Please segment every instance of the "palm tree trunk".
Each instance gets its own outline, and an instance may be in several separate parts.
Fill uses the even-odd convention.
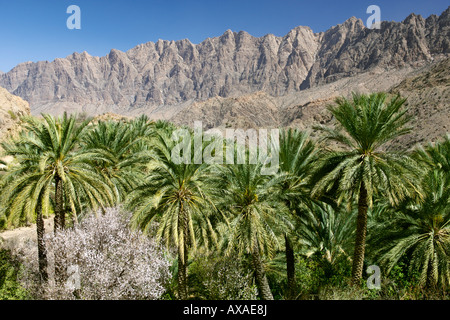
[[[269,286],[268,282],[262,262],[258,246],[255,244],[252,254],[253,263],[255,271],[255,275],[257,284],[260,294],[261,299],[264,300],[274,300],[272,293]]]
[[[47,266],[48,266],[46,250],[44,238],[45,231],[45,227],[43,218],[42,213],[42,207],[39,202],[36,209],[37,216],[36,220],[37,236],[38,249],[39,269],[39,273],[42,281],[46,283],[48,279],[48,275]]]
[[[433,272],[433,259],[431,259],[428,264],[427,273],[427,275],[425,287],[426,290],[431,292],[436,289],[436,285],[434,284],[438,281],[434,281],[435,279]]]
[[[179,250],[178,251],[178,294],[180,300],[187,300],[188,296],[187,270],[188,252],[188,218],[182,204],[180,203],[179,213],[178,220],[178,229],[182,232],[183,236],[184,243],[178,245]],[[181,246],[183,246],[183,250],[181,250]]]
[[[184,249],[185,253],[184,254],[180,252],[179,251],[178,258],[178,291],[179,299],[182,300],[187,300],[188,296],[187,281],[187,263],[186,265],[187,253],[186,255],[187,248]]]
[[[54,232],[62,231],[65,227],[65,221],[63,204],[63,183],[61,178],[57,174],[55,177],[55,209],[54,228]],[[64,267],[62,264],[62,260],[59,256],[60,252],[55,252],[54,262],[54,266],[55,280],[57,283],[61,281],[64,273]]]
[[[365,252],[366,235],[367,229],[367,214],[368,210],[367,195],[367,191],[363,182],[361,182],[359,197],[358,202],[358,207],[357,226],[356,233],[355,248],[353,260],[352,273],[352,285],[358,285],[361,279],[362,279],[364,262]]]
[[[290,240],[287,234],[285,234],[285,249],[286,257],[287,279],[287,293],[286,298],[289,300],[294,299],[295,295],[296,280],[295,277],[295,260],[294,251],[291,244]]]
[[[63,206],[63,183],[61,178],[57,175],[55,177],[55,210],[54,229],[55,233],[59,230],[63,230],[65,227],[65,216]]]

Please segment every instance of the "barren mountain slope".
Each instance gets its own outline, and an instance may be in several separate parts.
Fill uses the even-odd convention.
[[[414,120],[414,129],[412,133],[402,138],[398,142],[398,146],[411,147],[416,143],[434,142],[445,134],[450,132],[450,57],[435,65],[428,71],[414,77],[409,77],[391,90],[392,93],[399,93],[407,99],[407,105]]]
[[[0,87],[0,142],[6,138],[14,134],[19,130],[20,118],[22,116],[29,115],[30,113],[29,103],[18,97],[11,94],[5,89]],[[0,157],[2,150],[0,146]]]
[[[380,69],[348,78],[341,79],[331,83],[278,97],[273,97],[264,92],[260,92],[236,98],[215,98],[202,102],[195,103],[178,112],[169,120],[182,125],[193,126],[195,121],[201,121],[204,129],[215,128],[223,129],[227,128],[244,129],[254,128],[293,127],[303,130],[311,130],[314,137],[313,126],[320,124],[328,124],[333,120],[330,114],[326,109],[327,105],[333,104],[336,97],[341,96],[350,97],[352,92],[367,93],[385,91],[395,94],[399,93],[406,98],[409,112],[414,119],[412,123],[414,127],[413,132],[399,140],[393,145],[411,148],[414,144],[426,141],[434,141],[449,131],[450,123],[450,95],[449,91],[450,81],[450,57],[439,62],[416,69],[410,68],[387,71]]]

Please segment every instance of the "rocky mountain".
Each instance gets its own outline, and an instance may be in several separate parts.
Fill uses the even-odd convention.
[[[18,132],[20,125],[20,117],[27,115],[30,115],[30,108],[28,103],[19,97],[15,96],[11,94],[5,89],[0,87],[0,142],[6,138]],[[2,150],[0,146],[0,154]]]
[[[20,121],[20,117],[30,114],[30,108],[28,103],[19,97],[15,96],[10,93],[5,89],[0,87],[0,139],[9,134],[13,132],[15,127],[18,123]]]
[[[416,143],[434,142],[445,134],[450,132],[450,57],[431,66],[430,70],[420,73],[419,75],[407,78],[399,84],[393,87],[390,91],[395,94],[398,93],[407,99],[406,105],[408,106],[410,115],[413,119],[413,124],[414,130],[408,135],[403,137],[397,141],[397,146],[407,147],[411,147]]]
[[[304,90],[277,97],[271,96],[264,92],[259,92],[234,98],[215,97],[202,102],[197,102],[179,112],[168,120],[181,125],[193,126],[194,121],[201,121],[204,129],[217,128],[223,130],[227,128],[238,128],[245,129],[256,128],[292,127],[310,131],[313,137],[318,134],[311,129],[317,124],[333,124],[333,119],[326,107],[334,102],[335,98],[339,96],[350,97],[352,92],[365,93],[385,91],[393,95],[400,94],[407,99],[406,105],[411,116],[414,129],[411,133],[394,142],[392,147],[412,148],[416,143],[433,142],[440,138],[450,130],[450,57],[419,68],[404,68],[397,70],[386,71],[379,69]]]
[[[193,44],[188,40],[151,42],[137,46],[125,52],[114,49],[105,57],[94,57],[85,52],[54,60],[20,64],[6,74],[0,74],[0,86],[28,101],[34,114],[44,112],[57,114],[63,111],[99,114],[110,112],[126,115],[145,113],[155,118],[169,119],[180,113],[197,109],[196,105],[190,107],[192,103],[231,98],[262,92],[273,97],[285,96],[359,75],[374,72],[386,73],[398,70],[422,67],[450,53],[450,7],[439,16],[432,15],[426,19],[412,14],[402,22],[382,22],[380,30],[368,30],[360,19],[352,18],[324,32],[314,33],[309,27],[297,27],[281,38],[270,34],[257,38],[243,31],[237,33],[229,30],[219,37],[209,38],[199,44]],[[267,97],[269,111],[271,98]]]

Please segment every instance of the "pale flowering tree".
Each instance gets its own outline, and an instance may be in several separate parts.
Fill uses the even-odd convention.
[[[170,276],[169,269],[169,263],[162,248],[152,239],[143,235],[140,231],[136,231],[129,229],[128,225],[130,214],[124,213],[118,208],[110,208],[103,213],[87,216],[77,227],[46,235],[49,264],[49,282],[37,288],[32,276],[37,270],[37,260],[28,252],[25,258],[25,264],[30,272],[25,273],[24,283],[39,299],[77,299],[100,300],[137,299],[159,299],[165,291],[165,284]],[[51,272],[56,268],[63,272]],[[59,275],[56,279],[55,274]]]

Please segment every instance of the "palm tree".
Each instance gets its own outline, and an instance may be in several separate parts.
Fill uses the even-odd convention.
[[[17,216],[16,207],[20,208],[26,201],[26,192],[20,197],[16,196],[21,189],[26,189],[30,182],[38,179],[35,192],[32,199],[33,205],[25,210],[29,215],[34,212],[39,194],[43,195],[42,204],[43,213],[48,215],[51,197],[54,199],[55,225],[55,231],[65,227],[65,203],[69,204],[70,211],[75,222],[77,221],[77,214],[86,208],[95,209],[99,206],[112,205],[114,198],[112,192],[103,178],[93,168],[91,161],[104,159],[100,154],[93,152],[86,152],[78,146],[89,120],[85,121],[79,126],[75,125],[76,117],[65,114],[62,118],[55,118],[49,115],[43,115],[43,122],[31,117],[25,118],[27,131],[22,133],[19,139],[10,143],[3,144],[6,154],[14,156],[19,165],[12,168],[7,174],[5,178],[8,182],[2,195],[5,204],[10,202],[9,213],[12,217]]]
[[[157,134],[152,143],[154,147],[152,159],[148,164],[149,173],[141,185],[129,194],[126,202],[128,207],[134,210],[132,221],[133,225],[148,231],[153,220],[158,220],[157,238],[163,240],[167,247],[176,246],[178,254],[178,297],[184,300],[188,298],[187,266],[190,250],[195,250],[202,240],[207,247],[212,243],[217,245],[217,235],[213,227],[214,222],[217,218],[212,199],[216,187],[206,164],[183,163],[179,164],[172,161],[171,152],[176,143],[170,138],[174,128],[164,125],[157,130]]]
[[[111,121],[105,122],[101,121],[83,137],[82,146],[85,151],[91,151],[100,153],[103,157],[103,159],[93,162],[95,166],[106,181],[110,182],[110,186],[115,192],[116,200],[120,203],[130,191],[132,191],[140,182],[143,178],[144,170],[144,165],[148,160],[148,155],[145,149],[146,145],[142,140],[148,136],[149,129],[141,117],[129,123]]]
[[[429,144],[425,147],[420,146],[414,153],[414,157],[420,161],[429,165],[433,169],[440,170],[444,172],[450,172],[450,134],[447,133],[442,139],[434,144]]]
[[[282,247],[279,236],[284,234],[292,225],[289,219],[289,212],[280,194],[281,190],[280,185],[284,179],[283,175],[269,176],[261,175],[261,164],[244,164],[242,165],[230,165],[221,167],[220,172],[221,178],[224,183],[222,194],[222,202],[220,206],[230,217],[229,233],[225,235],[224,246],[228,255],[236,249],[240,254],[245,253],[251,255],[257,284],[262,300],[274,300],[270,289],[263,263],[263,257],[272,257],[274,253]]]
[[[302,244],[302,253],[308,257],[313,255],[320,256],[332,266],[341,259],[346,259],[350,258],[350,249],[353,244],[352,238],[355,230],[355,211],[347,212],[343,207],[334,208],[330,205],[322,202],[317,202],[306,206],[300,219],[300,224],[297,230]]]
[[[286,179],[282,184],[282,195],[288,208],[289,208],[294,218],[299,215],[298,209],[301,205],[310,201],[310,193],[307,180],[317,155],[317,150],[313,141],[309,139],[309,135],[305,132],[290,128],[290,129],[281,130],[279,142],[280,147],[279,151],[280,171],[285,175]],[[286,265],[288,290],[286,295],[288,299],[294,297],[296,284],[295,275],[295,259],[291,236],[287,232],[285,235],[285,245]]]
[[[450,191],[448,174],[437,170],[431,170],[423,181],[426,192],[423,201],[418,202],[413,199],[406,199],[397,206],[389,209],[394,212],[391,217],[374,226],[373,236],[371,240],[378,248],[375,253],[382,265],[386,266],[388,272],[404,257],[408,257],[410,272],[419,272],[419,285],[434,289],[438,286],[444,290],[450,287]]]
[[[2,183],[6,185],[15,179],[20,179],[26,182],[17,186],[8,197],[0,196],[0,201],[4,206],[4,214],[7,218],[6,221],[7,227],[14,225],[19,225],[26,222],[36,221],[37,240],[38,250],[39,272],[41,281],[47,281],[48,277],[46,248],[44,239],[45,229],[43,216],[42,212],[45,205],[42,200],[46,193],[50,189],[45,190],[41,189],[40,186],[42,176],[38,172],[39,168],[33,167],[33,162],[24,161],[19,167],[15,166],[3,178]],[[33,151],[28,147],[28,150],[32,155]],[[8,188],[4,188],[8,192]]]
[[[98,175],[90,164],[92,160],[101,159],[98,154],[85,152],[78,147],[79,140],[88,121],[76,128],[75,117],[68,118],[66,114],[60,120],[48,115],[44,115],[44,123],[32,117],[26,118],[26,131],[22,131],[18,139],[2,144],[6,154],[14,157],[16,164],[10,166],[3,179],[4,187],[0,196],[0,202],[4,204],[4,209],[8,224],[19,224],[25,221],[32,221],[36,216],[39,262],[40,273],[43,280],[47,280],[47,263],[43,236],[45,232],[44,228],[43,215],[48,216],[52,202],[55,215],[55,231],[64,228],[65,222],[65,203],[68,203],[73,217],[76,223],[78,213],[85,208],[95,209],[97,205],[112,204],[113,196],[111,191],[100,175]]]
[[[336,99],[336,106],[329,106],[328,109],[336,119],[336,128],[330,128],[322,126],[317,128],[326,133],[324,139],[336,142],[345,148],[338,151],[328,150],[321,156],[318,167],[312,180],[312,195],[316,198],[322,195],[336,196],[338,204],[346,197],[350,206],[355,198],[358,206],[355,247],[353,258],[352,275],[352,281],[354,285],[359,283],[362,277],[364,260],[367,224],[367,211],[373,204],[373,199],[376,194],[384,193],[391,203],[397,203],[408,196],[412,196],[418,191],[413,180],[419,170],[414,161],[404,153],[391,151],[385,146],[390,142],[412,130],[407,125],[410,118],[402,108],[406,100],[398,96],[388,99],[386,93],[376,93],[368,95],[354,94],[351,100],[342,97]]]

